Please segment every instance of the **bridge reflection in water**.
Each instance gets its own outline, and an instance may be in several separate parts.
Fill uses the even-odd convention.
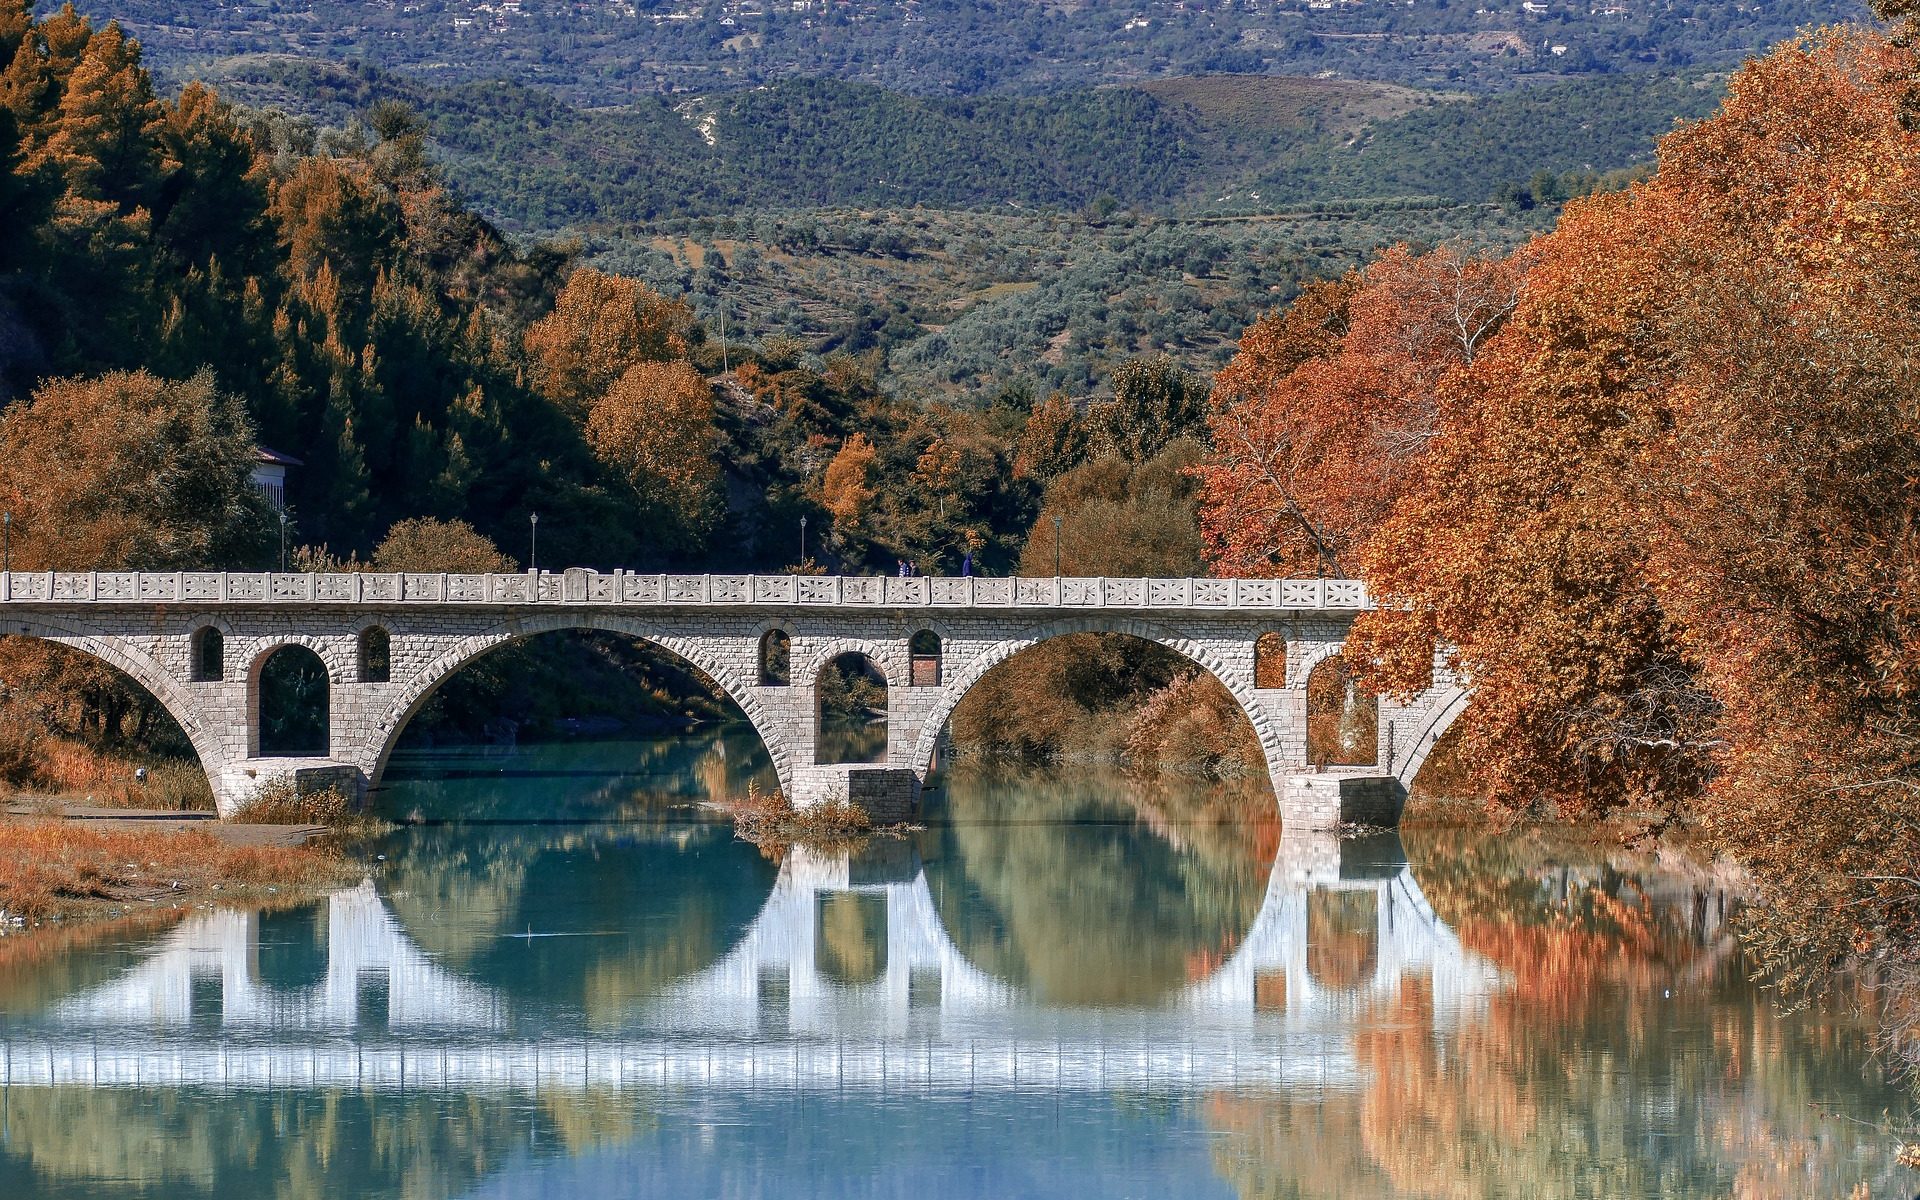
[[[1227,961],[1156,1006],[1102,1010],[1097,1018],[1045,1003],[970,963],[946,932],[912,846],[883,842],[858,855],[790,852],[758,917],[721,961],[637,1001],[621,1031],[515,1036],[504,995],[444,967],[417,946],[370,881],[311,908],[268,914],[222,911],[188,919],[123,976],[66,998],[40,1019],[7,1032],[0,1083],[9,1086],[434,1089],[794,1088],[950,1091],[1289,1087],[1356,1088],[1367,1082],[1353,1055],[1354,1034],[1367,1012],[1414,980],[1431,995],[1438,1033],[1476,1014],[1502,982],[1494,965],[1464,948],[1427,902],[1394,835],[1344,842],[1321,834],[1284,838],[1254,923]]]

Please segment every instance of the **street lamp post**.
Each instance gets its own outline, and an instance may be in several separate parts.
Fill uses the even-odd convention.
[[[0,572],[10,573],[10,539],[11,513],[8,511],[0,515]]]
[[[287,517],[285,509],[281,508],[278,512],[280,531],[280,569],[283,574],[288,570],[287,554]]]
[[[1053,518],[1054,536],[1054,550],[1056,580],[1061,576],[1060,540],[1062,517],[1056,514]]]
[[[537,534],[538,516],[536,512],[530,514],[530,543],[529,570],[537,573]]]
[[[800,536],[800,552],[799,563],[803,565],[806,563],[806,532],[809,518],[804,514],[799,518]]]

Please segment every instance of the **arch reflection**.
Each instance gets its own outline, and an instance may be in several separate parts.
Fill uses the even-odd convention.
[[[73,995],[53,1008],[52,1025],[114,1039],[152,1031],[259,1029],[297,1051],[301,1029],[349,1029],[364,1037],[405,1030],[464,1030],[514,1038],[586,1025],[613,1044],[725,1032],[751,1058],[754,1035],[826,1039],[842,1047],[908,1036],[976,1047],[981,1033],[1034,1014],[1054,1030],[1055,1048],[1106,1041],[1102,1020],[1071,1015],[1091,1009],[1135,1011],[1144,1048],[1224,1035],[1217,1062],[1188,1062],[1183,1071],[1248,1071],[1282,1081],[1299,1072],[1352,1074],[1349,1038],[1367,1004],[1397,996],[1413,977],[1443,1011],[1470,1007],[1499,984],[1498,971],[1461,947],[1421,894],[1395,836],[1346,844],[1327,836],[1281,843],[1235,946],[1213,959],[1190,958],[1191,976],[1173,986],[1096,1003],[997,974],[950,937],[931,864],[907,841],[874,842],[856,853],[790,850],[779,865],[698,846],[696,836],[649,843],[630,834],[571,845],[519,843],[520,871],[508,880],[424,853],[377,886],[371,881],[315,904],[270,914],[222,912],[190,918],[121,976]],[[1319,896],[1367,897],[1373,970],[1330,983],[1310,966],[1317,930],[1309,915]],[[560,878],[600,898],[597,927],[569,926],[538,904]],[[1271,1034],[1306,1034],[1317,1043],[1276,1052]],[[731,870],[741,876],[723,888],[699,884]],[[1101,1071],[1126,1069],[1103,1051]],[[546,1070],[536,1052],[524,1069]],[[1149,903],[1171,893],[1147,888]]]
[[[1043,1004],[1150,1006],[1161,1002],[1225,962],[1255,924],[1275,853],[1272,801],[1256,787],[1184,787],[1173,804],[1157,803],[1152,790],[1113,771],[1077,771],[1008,779],[999,772],[961,769],[952,772],[939,799],[929,805],[929,831],[919,839],[934,904],[946,930],[969,960]]]

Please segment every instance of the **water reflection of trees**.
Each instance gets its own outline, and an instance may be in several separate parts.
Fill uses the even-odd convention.
[[[962,953],[981,970],[1027,989],[1039,1002],[1070,1004],[1151,1004],[1219,967],[1246,936],[1264,899],[1274,846],[1271,793],[1263,788],[1193,788],[1163,793],[1114,773],[1080,771],[1006,779],[1006,774],[960,769],[947,780],[945,795],[930,807],[931,827],[921,843],[928,881],[940,919]]]
[[[639,827],[621,826],[490,828],[483,839],[466,829],[443,827],[415,830],[395,845],[381,891],[406,932],[444,966],[487,986],[545,1021],[576,1015],[592,1026],[607,1027],[666,984],[704,969],[722,957],[750,926],[771,890],[776,871],[757,851],[720,826]]]
[[[1353,1049],[1369,1080],[1360,1093],[1214,1098],[1203,1108],[1209,1123],[1230,1134],[1216,1153],[1217,1166],[1245,1197],[1314,1196],[1840,1195],[1865,1180],[1877,1196],[1891,1178],[1890,1146],[1865,1125],[1821,1113],[1823,1103],[1858,1111],[1868,1058],[1864,1024],[1818,1012],[1783,1016],[1750,984],[1721,915],[1726,897],[1705,883],[1528,834],[1501,836],[1415,831],[1405,837],[1417,880],[1436,911],[1468,948],[1494,961],[1511,980],[1483,1011],[1460,1022],[1437,1022],[1431,990],[1419,979],[1404,979],[1394,1002],[1362,1023]]]
[[[860,718],[828,717],[823,715],[817,737],[816,753],[819,761],[826,763],[845,763],[870,764],[886,762],[888,735],[886,722]]]
[[[197,1090],[134,1091],[76,1088],[11,1088],[6,1099],[7,1137],[0,1141],[0,1195],[44,1197],[137,1194],[271,1195],[299,1200],[374,1194],[408,1200],[461,1194],[531,1148],[535,1153],[570,1154],[635,1138],[658,1124],[649,1109],[631,1094],[616,1097],[594,1092],[544,1092],[536,1096],[395,1095],[346,1092],[211,1093]]]
[[[404,828],[374,849],[389,856],[379,885],[396,918],[423,949],[450,969],[495,989],[544,1019],[576,1017],[600,1028],[618,1022],[633,1003],[719,959],[744,934],[771,890],[776,869],[696,804],[744,791],[744,781],[767,771],[764,751],[750,730],[705,737],[522,747],[508,754],[463,753],[422,758],[409,766],[440,777],[405,780],[384,798],[388,810],[465,823]]]
[[[136,911],[112,921],[41,927],[28,936],[0,937],[0,1017],[15,1018],[38,1012],[77,992],[108,982],[124,973],[129,957],[138,957],[160,943],[168,930],[182,918],[183,909],[149,909]]]

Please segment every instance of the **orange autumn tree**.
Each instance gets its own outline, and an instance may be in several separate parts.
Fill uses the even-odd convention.
[[[257,562],[268,542],[268,509],[248,480],[255,460],[253,430],[239,401],[217,390],[207,371],[184,381],[163,380],[145,372],[120,372],[93,379],[53,379],[0,415],[0,507],[11,513],[10,556],[13,570],[169,570],[223,568]],[[153,698],[107,664],[49,642],[0,636],[0,731],[11,745],[41,733],[89,736],[112,745],[127,736],[139,740],[171,724]],[[40,759],[30,754],[21,766],[30,771]],[[184,752],[184,740],[174,731],[173,744]],[[19,782],[46,783],[28,773]]]
[[[373,551],[370,568],[377,571],[396,572],[506,573],[519,570],[516,561],[500,551],[491,540],[464,521],[432,518],[409,518],[395,523]]]
[[[712,387],[689,363],[642,362],[626,370],[592,406],[585,431],[596,456],[619,472],[645,506],[665,518],[690,541],[708,533],[719,514],[718,487],[721,473],[715,456],[716,436]]]
[[[1025,424],[1015,446],[1013,469],[1016,478],[1036,480],[1044,484],[1065,473],[1086,459],[1090,442],[1089,431],[1073,400],[1067,394],[1056,392],[1034,407]]]
[[[554,310],[527,330],[524,341],[533,365],[536,385],[547,398],[579,420],[584,420],[593,403],[630,369],[643,362],[666,362],[685,357],[694,325],[693,314],[684,302],[663,297],[634,280],[583,267],[574,272],[556,298]]]
[[[1455,368],[1469,364],[1512,309],[1525,267],[1525,256],[1491,257],[1448,246],[1420,256],[1400,245],[1388,251],[1362,273],[1308,288],[1289,310],[1266,317],[1245,334],[1236,358],[1218,375],[1211,418],[1212,450],[1203,468],[1203,528],[1212,565],[1221,573],[1245,575],[1344,574],[1354,570],[1354,553],[1390,509],[1431,436],[1437,386]]]
[[[1658,186],[1678,214],[1661,254],[1672,287],[1663,330],[1678,368],[1670,398],[1673,432],[1656,443],[1642,473],[1651,587],[1677,626],[1678,640],[1726,711],[1717,728],[1725,744],[1702,806],[1715,839],[1754,868],[1769,901],[1758,918],[1766,947],[1815,970],[1859,953],[1920,979],[1920,883],[1912,879],[1920,837],[1911,815],[1920,793],[1920,364],[1920,136],[1912,126],[1920,67],[1911,39],[1858,29],[1832,30],[1785,45],[1739,73],[1718,116],[1668,137],[1661,150]]]
[[[29,399],[9,405],[0,416],[0,505],[12,514],[11,560],[14,570],[178,570],[243,565],[265,547],[269,513],[249,479],[255,460],[253,428],[240,401],[218,390],[209,371],[175,382],[142,371],[46,381]]]
[[[1458,736],[1485,797],[1506,807],[1597,811],[1627,800],[1684,796],[1698,786],[1699,756],[1636,743],[1624,730],[1630,716],[1658,726],[1663,715],[1704,706],[1674,648],[1664,613],[1645,584],[1645,541],[1633,511],[1633,485],[1647,446],[1665,428],[1668,354],[1656,316],[1670,287],[1654,254],[1662,215],[1638,194],[1603,197],[1569,207],[1556,230],[1529,247],[1530,267],[1519,304],[1495,337],[1439,388],[1433,436],[1397,504],[1359,556],[1361,572],[1384,607],[1357,623],[1348,649],[1383,690],[1411,692],[1427,685],[1438,639],[1474,683],[1474,699]]]
[[[873,442],[863,433],[854,433],[841,446],[825,469],[820,486],[821,504],[833,518],[835,534],[845,539],[854,536],[865,518],[878,492],[869,480],[878,453]]]
[[[1752,866],[1770,901],[1759,922],[1767,946],[1816,969],[1853,954],[1887,955],[1920,978],[1920,888],[1900,866],[1920,855],[1909,813],[1920,777],[1920,387],[1909,349],[1920,340],[1920,144],[1911,128],[1917,69],[1908,39],[1856,28],[1826,31],[1782,46],[1737,74],[1721,112],[1664,140],[1655,177],[1627,193],[1576,204],[1537,246],[1518,309],[1471,365],[1442,381],[1435,436],[1411,486],[1363,549],[1361,566],[1385,609],[1358,622],[1348,650],[1369,659],[1382,685],[1407,690],[1423,684],[1437,641],[1447,645],[1476,688],[1462,736],[1492,800],[1590,810],[1639,801],[1700,812],[1720,845]]]

